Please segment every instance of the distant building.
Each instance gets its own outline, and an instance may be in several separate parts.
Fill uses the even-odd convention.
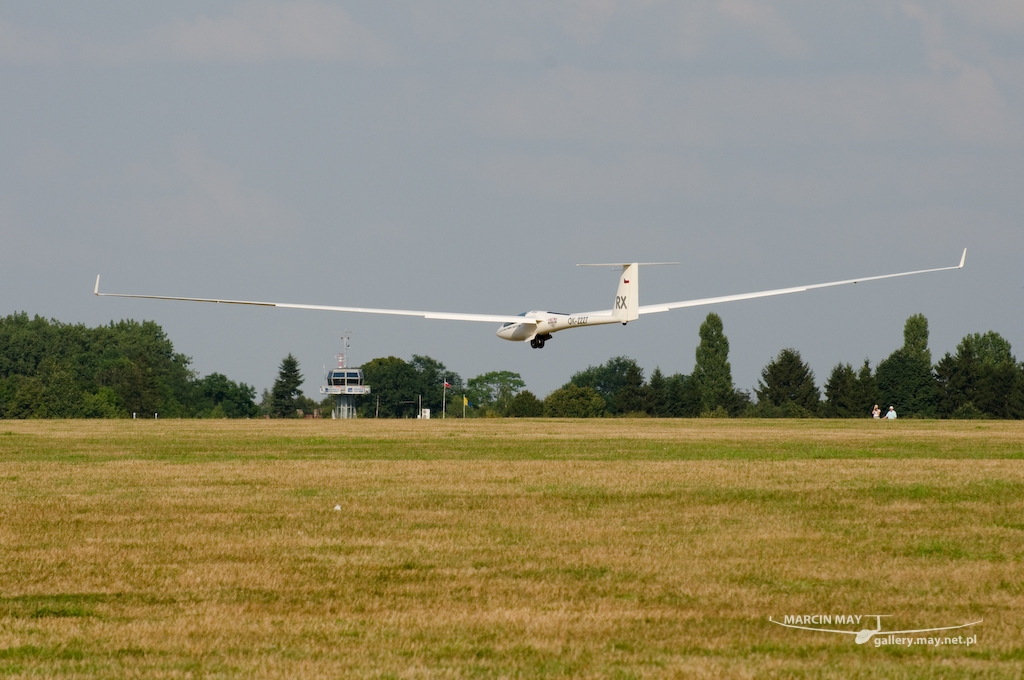
[[[371,390],[370,386],[364,384],[364,375],[361,368],[353,368],[345,366],[344,355],[339,355],[339,367],[327,371],[325,378],[326,385],[320,388],[320,393],[324,395],[334,395],[337,403],[332,411],[332,419],[347,419],[356,417],[355,396],[370,394]]]

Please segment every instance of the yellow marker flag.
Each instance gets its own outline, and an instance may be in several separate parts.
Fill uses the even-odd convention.
[[[468,406],[468,399],[465,395],[464,398],[464,406]]]

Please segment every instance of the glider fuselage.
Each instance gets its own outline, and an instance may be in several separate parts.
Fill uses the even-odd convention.
[[[540,311],[531,311],[522,314],[524,321],[520,323],[506,322],[500,326],[496,334],[501,339],[518,342],[528,341],[538,336],[552,334],[556,332],[576,327],[602,325],[616,323],[627,323],[620,318],[602,313],[590,313],[570,314]]]

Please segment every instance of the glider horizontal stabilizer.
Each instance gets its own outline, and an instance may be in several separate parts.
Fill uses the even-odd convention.
[[[580,267],[625,267],[634,264],[641,266],[654,266],[675,265],[679,265],[681,262],[662,262],[632,263],[624,262],[622,263],[580,263],[575,266]]]

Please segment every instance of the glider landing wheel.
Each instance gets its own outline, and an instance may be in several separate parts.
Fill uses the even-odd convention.
[[[546,341],[551,339],[551,334],[542,334],[544,335],[539,335],[534,338],[530,340],[531,347],[536,349],[540,349],[544,347]]]

